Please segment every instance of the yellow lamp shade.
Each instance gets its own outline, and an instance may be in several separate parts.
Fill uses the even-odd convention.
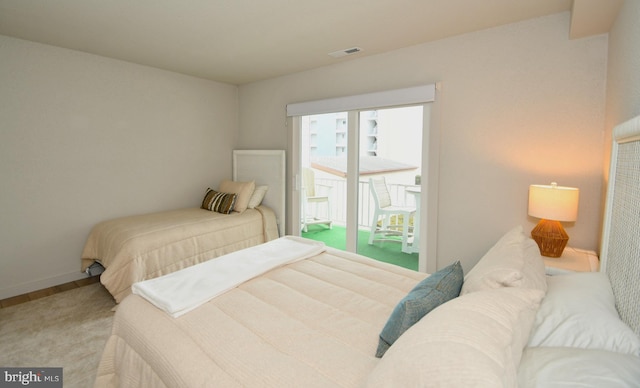
[[[557,186],[555,182],[550,185],[531,185],[529,189],[529,193],[528,214],[533,217],[550,220],[561,221],[576,221],[578,212],[579,192],[577,188]]]

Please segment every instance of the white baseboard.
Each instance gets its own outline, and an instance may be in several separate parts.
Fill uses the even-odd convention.
[[[15,286],[0,289],[0,300],[40,290],[59,285],[77,280],[84,279],[88,277],[87,273],[76,271],[75,272],[60,275],[53,277],[20,284]]]

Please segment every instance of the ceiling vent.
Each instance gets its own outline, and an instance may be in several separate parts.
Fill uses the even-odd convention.
[[[362,51],[362,49],[358,47],[353,47],[351,48],[345,49],[329,53],[328,55],[335,58],[338,58],[358,53],[358,52]]]

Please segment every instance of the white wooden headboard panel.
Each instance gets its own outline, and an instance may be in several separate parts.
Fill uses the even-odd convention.
[[[606,203],[601,254],[601,270],[607,273],[611,281],[616,301],[616,306],[621,318],[640,336],[640,270],[640,116],[617,126],[614,130],[610,171]]]
[[[286,163],[284,150],[233,150],[233,180],[240,181],[255,181],[256,186],[265,185],[269,187],[262,203],[269,207],[275,212],[278,224],[279,235],[284,236],[286,208]]]

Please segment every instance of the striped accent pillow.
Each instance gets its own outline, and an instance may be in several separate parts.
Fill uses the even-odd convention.
[[[233,211],[234,207],[237,197],[237,195],[233,193],[226,193],[218,192],[210,188],[208,188],[200,208],[224,214],[229,214]]]

